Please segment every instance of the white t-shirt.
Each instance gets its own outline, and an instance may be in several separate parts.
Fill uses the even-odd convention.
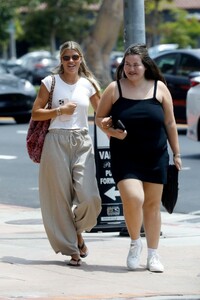
[[[52,102],[52,108],[55,108],[61,106],[69,101],[76,103],[77,107],[72,115],[68,115],[64,114],[55,118],[51,120],[51,124],[50,125],[49,130],[57,128],[68,129],[79,129],[88,128],[88,109],[90,101],[90,97],[94,95],[96,91],[94,87],[88,79],[81,77],[76,83],[72,85],[68,84],[62,80],[58,74],[55,75],[55,85],[53,93]],[[42,80],[42,82],[46,87],[49,92],[51,88],[52,80],[51,74]]]

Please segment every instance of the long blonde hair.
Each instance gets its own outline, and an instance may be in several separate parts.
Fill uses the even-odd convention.
[[[78,71],[79,76],[85,77],[86,78],[91,82],[94,87],[96,91],[100,98],[100,86],[97,80],[93,74],[89,69],[86,63],[83,52],[80,46],[77,42],[73,41],[67,41],[60,46],[60,63],[58,67],[54,69],[54,73],[61,74],[63,74],[64,70],[61,60],[63,54],[66,49],[74,50],[75,51],[81,56],[81,60],[80,67]]]

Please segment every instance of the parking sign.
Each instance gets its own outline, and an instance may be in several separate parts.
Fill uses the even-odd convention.
[[[92,231],[120,231],[121,229],[126,227],[124,219],[123,212],[122,204],[119,192],[115,184],[114,180],[112,176],[111,167],[110,151],[109,144],[109,139],[94,123],[94,143],[95,155],[96,167],[97,173],[96,173],[99,190],[102,201],[102,210],[98,218],[97,224]]]

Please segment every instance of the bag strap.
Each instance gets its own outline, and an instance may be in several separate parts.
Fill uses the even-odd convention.
[[[51,75],[52,79],[51,89],[49,95],[48,103],[48,107],[46,108],[51,109],[52,103],[52,98],[55,85],[55,76],[53,75]]]
[[[156,98],[157,86],[157,80],[155,80],[154,87],[153,99],[154,98]]]

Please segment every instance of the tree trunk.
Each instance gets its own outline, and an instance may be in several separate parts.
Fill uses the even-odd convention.
[[[89,67],[93,72],[103,87],[111,82],[110,65],[110,54],[114,47],[116,43],[123,18],[123,0],[103,0],[95,25],[91,33],[86,40],[83,46],[85,53],[86,60]]]

